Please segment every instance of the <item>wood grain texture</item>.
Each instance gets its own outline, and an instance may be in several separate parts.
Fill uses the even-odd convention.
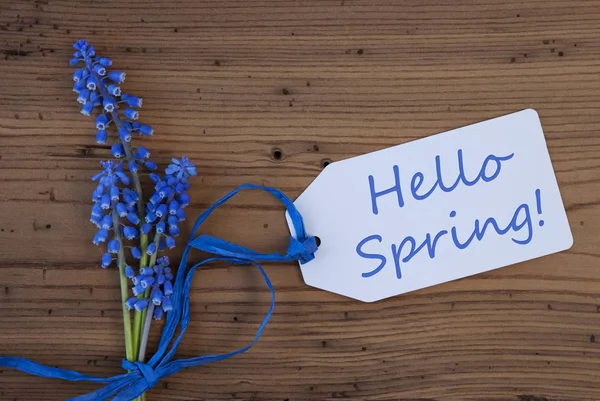
[[[445,2],[362,0],[115,1],[1,0],[0,7],[0,325],[0,354],[26,356],[45,363],[98,375],[119,374],[123,347],[117,274],[99,268],[99,250],[90,243],[95,228],[88,222],[92,176],[109,151],[95,144],[92,120],[79,116],[67,62],[75,39],[87,38],[129,75],[123,88],[144,98],[143,120],[156,128],[156,135],[146,143],[161,164],[183,153],[196,161],[200,176],[194,183],[187,231],[196,215],[224,193],[244,181],[279,187],[295,198],[320,171],[325,161],[347,158],[528,107],[539,110],[575,239],[574,247],[566,252],[368,305],[306,287],[294,265],[270,265],[266,268],[278,292],[278,306],[263,338],[250,352],[224,362],[182,372],[160,382],[149,400],[300,400],[353,399],[542,401],[600,399],[600,256],[598,249],[600,225],[600,1],[469,0]],[[216,264],[204,270],[195,280],[192,298],[193,319],[180,352],[181,357],[232,350],[249,342],[269,303],[258,273],[247,268]],[[284,249],[287,234],[280,207],[265,195],[251,193],[240,197],[211,217],[205,231],[260,250]],[[13,371],[0,371],[0,400],[62,400],[96,387],[34,378]],[[274,148],[283,152],[280,161],[273,158]]]

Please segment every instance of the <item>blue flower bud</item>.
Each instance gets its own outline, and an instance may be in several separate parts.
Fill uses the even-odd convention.
[[[179,227],[175,226],[169,226],[168,230],[170,235],[174,236],[178,236],[180,234],[180,230]]]
[[[98,245],[106,241],[109,233],[107,229],[100,229],[96,234],[94,237],[92,242],[96,245]]]
[[[155,204],[154,205],[161,202],[162,198],[161,197],[158,193],[154,192],[150,199],[151,204]]]
[[[132,107],[141,107],[143,102],[141,98],[134,96],[129,95],[124,99],[125,104]]]
[[[167,183],[169,186],[173,186],[178,182],[177,178],[171,175],[168,175],[167,178]]]
[[[133,267],[129,265],[125,266],[125,273],[126,277],[130,278],[130,279],[134,277],[135,273]]]
[[[142,267],[140,270],[140,274],[144,276],[153,275],[154,271],[151,267],[145,266],[147,267]]]
[[[103,213],[102,208],[99,203],[94,203],[94,205],[92,207],[92,215],[95,216],[101,216]]]
[[[96,128],[99,130],[104,130],[107,128],[108,122],[108,118],[106,114],[99,114],[96,118]]]
[[[107,112],[111,112],[115,110],[116,106],[116,102],[114,98],[112,97],[105,97],[103,100],[103,107]]]
[[[136,296],[143,294],[145,289],[142,287],[140,283],[137,283],[132,289],[132,293]]]
[[[150,202],[151,203],[147,203],[146,208],[147,212],[154,212],[156,210],[156,206],[155,204]]]
[[[164,204],[160,204],[157,208],[155,212],[156,216],[161,217],[162,217],[166,214],[167,208],[168,207]]]
[[[129,240],[131,240],[137,237],[138,235],[138,231],[135,227],[129,226],[125,226],[123,229],[123,235]],[[135,248],[132,248],[132,256],[133,254],[133,249]]]
[[[152,229],[152,225],[148,223],[146,223],[142,225],[141,230],[143,234],[147,234],[150,233],[151,229]]]
[[[95,91],[97,88],[97,84],[95,79],[93,76],[89,76],[86,80],[85,86],[91,91]]]
[[[145,163],[146,168],[150,171],[153,171],[157,169],[157,163],[152,160],[146,160]]]
[[[98,63],[106,67],[111,66],[112,64],[112,60],[109,58],[103,57],[101,57],[97,59]]]
[[[162,303],[162,308],[164,312],[168,312],[172,310],[173,310],[172,302],[171,302],[170,298],[164,297]]]
[[[141,251],[136,247],[132,247],[131,250],[131,254],[134,259],[140,259],[141,257]]]
[[[111,200],[118,200],[120,196],[120,194],[119,190],[117,186],[112,186],[110,189],[110,196]]]
[[[168,184],[164,181],[158,181],[155,186],[156,191],[160,190],[162,188]]]
[[[189,205],[190,201],[189,195],[186,193],[184,192],[180,194],[178,200],[181,207],[185,207],[185,206]]]
[[[109,253],[105,253],[102,257],[101,262],[101,267],[104,268],[105,268],[109,267],[112,262],[112,257]]]
[[[137,150],[141,158],[146,159],[150,157],[150,151],[146,148],[142,146],[140,146]]]
[[[108,86],[107,89],[110,94],[114,96],[120,96],[121,94],[121,89],[119,86],[112,84]]]
[[[165,273],[165,279],[168,281],[172,281],[174,277],[172,273]]]
[[[173,294],[173,289],[171,281],[169,280],[170,281],[165,281],[164,286],[163,284],[164,295],[169,296]]]
[[[118,177],[124,185],[128,185],[130,184],[130,180],[129,178],[125,173],[121,171],[117,171],[116,173]]]
[[[139,276],[135,276],[131,278],[133,285],[136,286],[138,285],[141,277],[141,275],[137,275]]]
[[[170,227],[171,226],[175,226],[175,228],[178,224],[179,220],[176,216],[169,215],[171,216],[168,216],[167,221]]]
[[[176,185],[175,190],[177,193],[181,193],[186,190],[185,185],[183,183],[179,182]]]
[[[108,138],[108,134],[106,130],[99,130],[96,135],[96,139],[97,143],[101,144],[105,144]]]
[[[163,186],[158,192],[159,195],[163,198],[165,198],[171,195],[173,192],[172,188],[168,186]]]
[[[172,200],[169,204],[169,214],[172,215],[176,215],[178,211],[179,207],[179,205],[177,201],[176,200]]]
[[[165,250],[166,248],[166,241],[165,243],[164,239],[160,239],[159,241],[158,250],[161,251]]]
[[[129,170],[134,173],[138,171],[138,166],[136,162],[134,161],[129,161],[128,166],[129,164]]]
[[[165,283],[165,276],[162,274],[158,274],[157,277],[157,281],[159,285],[161,285]]]
[[[132,310],[137,302],[138,301],[136,297],[132,297],[126,301],[125,305],[128,310]]]
[[[113,239],[109,241],[107,245],[107,251],[114,254],[119,252],[120,248],[120,246],[119,241]]]
[[[78,62],[79,64],[79,59],[77,58],[71,58],[70,61],[69,60],[71,66],[77,66]]]
[[[103,209],[109,209],[110,207],[110,196],[107,194],[103,194],[100,202],[102,210]]]
[[[124,110],[124,114],[127,118],[132,120],[136,120],[139,118],[139,114],[137,110],[130,108],[128,108]]]
[[[124,203],[119,202],[116,206],[116,210],[119,216],[119,217],[123,217],[127,216],[128,213],[126,207]]]
[[[148,223],[153,223],[157,218],[156,214],[152,212],[148,212],[145,217],[145,221]]]
[[[151,126],[143,124],[141,124],[138,129],[139,132],[143,135],[148,136],[152,136],[153,134],[153,129]]]
[[[87,41],[83,40],[79,40],[73,44],[73,47],[77,50],[86,50],[89,44]]]
[[[80,111],[82,115],[86,116],[90,116],[94,106],[92,102],[86,102],[82,107]]]
[[[119,83],[123,82],[125,79],[126,74],[122,72],[118,71],[112,71],[108,73],[108,78],[114,82]]]
[[[93,71],[98,74],[98,75],[103,76],[106,74],[106,70],[105,67],[99,64],[97,64],[93,67]]]
[[[129,190],[129,192],[133,200],[136,201],[139,199],[139,196],[137,192],[132,190]]]
[[[164,312],[163,311],[161,308],[155,308],[153,312],[153,318],[156,320],[161,320]]]
[[[125,151],[123,145],[119,143],[116,143],[112,145],[111,150],[113,157],[118,158],[120,158],[124,156],[125,155]]]
[[[158,174],[154,173],[150,173],[149,176],[152,181],[156,183],[158,183],[160,180],[160,176]]]
[[[156,253],[156,245],[154,243],[150,243],[147,248],[147,252],[146,250],[147,255],[151,256],[152,255],[155,253]]]
[[[155,280],[153,276],[145,276],[140,279],[140,284],[144,289],[150,287],[151,287]]]
[[[165,223],[164,221],[160,221],[156,226],[156,232],[159,233],[164,233],[165,231]]]
[[[110,229],[112,226],[112,219],[110,215],[111,214],[107,214],[103,216],[100,222],[101,228],[104,229]]]
[[[130,142],[131,140],[131,134],[130,130],[126,127],[122,126],[118,130],[120,138],[125,142]]]
[[[172,249],[175,247],[176,243],[175,239],[173,237],[169,236],[167,236],[165,240],[166,244],[166,246],[171,249]]]
[[[148,300],[146,299],[138,300],[134,307],[136,311],[140,312],[147,308],[148,304]]]
[[[81,104],[86,104],[88,100],[90,95],[90,91],[87,89],[82,89],[78,94],[77,101]]]
[[[90,103],[91,101],[94,105],[94,107],[99,106],[102,104],[102,96],[95,92],[92,92],[90,95]]]
[[[95,216],[93,213],[90,218],[90,221],[94,224],[99,228],[100,228],[101,216]]]
[[[129,212],[127,215],[127,217],[128,221],[135,225],[139,224],[140,220],[139,216],[134,212]]]
[[[186,212],[181,208],[180,207],[177,211],[177,216],[179,221],[184,221],[186,216]]]
[[[74,71],[73,76],[73,80],[74,82],[78,82],[82,79],[83,75],[83,71],[82,69],[78,69]]]
[[[158,306],[162,303],[163,295],[162,291],[159,290],[161,289],[156,288],[156,289],[152,291],[151,298],[153,304],[157,306]]]
[[[85,88],[85,82],[83,81],[78,81],[74,84],[73,89],[73,91],[77,93],[78,93]]]

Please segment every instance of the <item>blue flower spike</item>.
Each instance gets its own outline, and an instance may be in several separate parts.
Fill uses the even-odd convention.
[[[82,114],[95,118],[95,139],[98,144],[108,144],[113,160],[101,162],[102,170],[91,179],[97,184],[93,192],[90,220],[98,229],[93,239],[93,243],[102,247],[101,267],[107,268],[117,261],[119,266],[124,266],[124,274],[132,283],[131,291],[132,297],[123,301],[128,310],[142,311],[150,306],[154,309],[152,314],[155,319],[161,319],[165,313],[173,309],[171,298],[173,294],[173,275],[169,266],[169,259],[165,256],[156,258],[153,266],[132,267],[134,262],[149,254],[153,260],[161,250],[177,246],[175,238],[180,232],[179,223],[185,219],[183,208],[190,203],[188,178],[197,175],[196,166],[187,158],[173,159],[162,174],[146,147],[132,143],[132,136],[153,136],[154,128],[139,121],[143,99],[123,91],[122,84],[126,77],[125,72],[112,69],[113,63],[111,59],[97,55],[94,47],[83,39],[74,44],[75,51],[69,64],[77,67],[73,74],[73,89]],[[142,199],[139,176],[148,173],[155,186],[153,191]],[[140,234],[146,237],[149,242],[139,242]]]

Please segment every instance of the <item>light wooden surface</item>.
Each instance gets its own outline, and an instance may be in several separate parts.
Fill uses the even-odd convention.
[[[346,0],[131,1],[1,0],[0,13],[0,354],[27,356],[45,363],[98,375],[119,374],[123,348],[117,274],[98,268],[100,250],[90,243],[95,228],[88,222],[92,177],[109,151],[95,144],[92,120],[79,115],[67,62],[75,39],[87,38],[129,75],[123,89],[145,98],[142,119],[156,128],[156,136],[145,143],[163,166],[171,156],[187,155],[197,163],[200,176],[193,183],[190,228],[194,217],[225,192],[244,182],[269,184],[297,196],[321,170],[324,161],[347,158],[528,107],[539,110],[575,240],[572,250],[369,305],[306,287],[296,265],[268,265],[267,270],[277,290],[278,306],[262,340],[247,354],[216,364],[181,372],[159,383],[149,400],[319,400],[343,398],[421,400],[600,400],[600,295],[600,1],[465,1],[461,2]],[[268,305],[268,294],[255,270],[215,264],[199,274],[193,286],[193,320],[179,355],[188,356],[232,350],[249,342]],[[280,207],[267,196],[253,193],[242,196],[213,215],[204,230],[259,250],[285,250],[287,232]],[[6,369],[0,372],[0,400],[62,400],[97,387],[35,378]],[[282,152],[281,161],[273,158],[275,148]]]

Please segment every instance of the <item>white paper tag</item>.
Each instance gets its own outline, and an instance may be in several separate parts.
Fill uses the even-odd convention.
[[[569,249],[573,240],[538,115],[533,109],[522,111],[371,153],[330,164],[294,202],[303,217],[308,234],[318,236],[321,243],[313,260],[300,266],[306,284],[363,301],[370,302]]]

